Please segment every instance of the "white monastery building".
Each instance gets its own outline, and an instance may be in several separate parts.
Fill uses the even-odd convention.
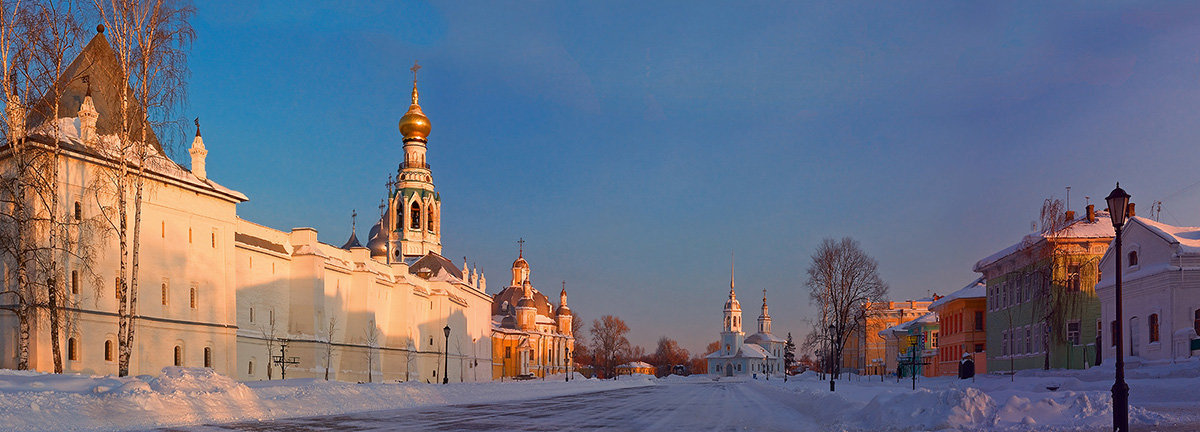
[[[1142,217],[1130,217],[1122,230],[1122,245],[1123,351],[1126,356],[1149,361],[1167,361],[1200,355],[1200,348],[1193,349],[1200,327],[1200,228],[1173,226]],[[1105,359],[1115,358],[1116,353],[1113,335],[1116,327],[1115,316],[1115,247],[1110,247],[1100,262],[1101,278],[1095,288],[1101,304],[1101,321],[1095,324],[1102,334]]]
[[[244,380],[315,377],[352,381],[471,381],[492,379],[492,297],[486,294],[486,279],[476,270],[456,266],[442,255],[441,197],[435,189],[426,154],[430,123],[419,106],[415,69],[411,105],[400,121],[404,158],[387,190],[385,211],[371,229],[364,247],[354,233],[341,248],[321,241],[315,228],[278,230],[238,218],[237,205],[249,198],[206,177],[205,160],[208,151],[198,126],[190,151],[191,171],[169,159],[150,130],[143,148],[149,154],[140,226],[140,261],[136,271],[135,336],[129,374],[156,374],[165,366],[211,367],[217,372]],[[66,297],[62,342],[65,371],[89,374],[117,374],[118,307],[113,280],[120,280],[119,245],[114,235],[99,235],[100,220],[115,218],[115,193],[98,187],[119,163],[112,148],[118,142],[121,82],[114,74],[118,62],[101,28],[59,79],[67,91],[59,103],[59,118],[51,121],[28,115],[28,143],[61,146],[58,212],[77,221],[70,232],[80,249],[90,241],[96,249],[86,264],[75,254],[62,254],[60,284]],[[54,370],[46,308],[37,307],[31,320],[29,368],[42,371]],[[11,310],[0,310],[0,368],[16,368],[20,322]],[[3,261],[6,289],[16,285],[11,258]],[[0,155],[0,168],[11,170],[11,144]]]
[[[763,292],[763,301],[758,322],[758,332],[746,338],[743,331],[740,303],[736,298],[733,273],[731,268],[730,292],[722,310],[724,317],[719,350],[707,355],[708,375],[729,376],[764,375],[778,374],[784,372],[783,357],[786,340],[778,338],[771,333],[771,319],[768,312],[765,288]]]

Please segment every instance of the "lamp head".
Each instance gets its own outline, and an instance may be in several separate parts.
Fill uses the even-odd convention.
[[[451,329],[450,328],[447,324],[443,329],[445,336],[448,337],[450,333]]]
[[[1119,229],[1125,222],[1128,211],[1128,206],[1130,195],[1123,190],[1117,182],[1117,187],[1105,198],[1107,203],[1111,219],[1114,227]]]

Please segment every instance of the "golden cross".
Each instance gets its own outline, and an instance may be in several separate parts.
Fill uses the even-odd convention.
[[[413,75],[413,79],[414,85],[417,81],[417,73],[421,67],[416,60],[415,62],[414,60],[414,65],[410,70],[412,71]]]
[[[522,255],[523,253],[523,244],[526,242],[522,239],[524,238],[520,238],[518,242],[520,247],[520,251]]]

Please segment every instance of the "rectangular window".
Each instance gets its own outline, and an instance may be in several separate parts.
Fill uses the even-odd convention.
[[[1067,336],[1068,342],[1072,345],[1080,345],[1080,325],[1079,321],[1072,321],[1067,324]]]
[[[1026,326],[1025,329],[1025,343],[1026,341],[1025,350],[1026,353],[1033,353],[1033,348],[1032,329],[1030,326]]]
[[[1025,344],[1024,341],[1024,332],[1022,332],[1020,328],[1015,329],[1015,338],[1013,354],[1020,354],[1024,353],[1023,349]]]
[[[194,283],[190,290],[190,307],[195,310],[198,306],[198,291],[197,287]]]
[[[211,244],[212,248],[216,248],[216,232],[214,231],[211,235]]]
[[[1116,341],[1115,336],[1111,336],[1117,334],[1117,321],[1113,320],[1110,324],[1110,346],[1112,347],[1116,347]]]
[[[974,314],[974,331],[984,331],[984,313],[981,311],[976,311]]]
[[[254,321],[254,311],[253,307],[250,307],[249,310],[249,322],[253,323]]]
[[[169,287],[168,283],[165,279],[161,285],[161,305],[165,306],[168,305],[169,293]]]
[[[72,269],[71,276],[71,294],[79,294],[79,289],[78,272]]]
[[[984,344],[975,344],[974,347],[974,352],[979,353],[984,352]]]
[[[1005,356],[1009,355],[1009,332],[1005,330],[1002,334],[1002,355]]]
[[[115,278],[114,289],[114,297],[120,299],[121,279],[119,275]]]
[[[1067,284],[1067,290],[1073,292],[1079,291],[1081,287],[1080,274],[1080,265],[1068,265]]]

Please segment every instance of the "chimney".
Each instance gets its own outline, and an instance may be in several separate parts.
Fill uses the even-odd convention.
[[[1075,212],[1071,210],[1069,210],[1065,212],[1065,221],[1068,222],[1072,222],[1075,218]]]
[[[1094,205],[1088,205],[1086,208],[1087,214],[1087,218],[1088,222],[1095,222],[1096,220],[1095,207]]]
[[[1128,205],[1127,218],[1131,218],[1135,216],[1136,216],[1135,208],[1135,204],[1131,201]]]

